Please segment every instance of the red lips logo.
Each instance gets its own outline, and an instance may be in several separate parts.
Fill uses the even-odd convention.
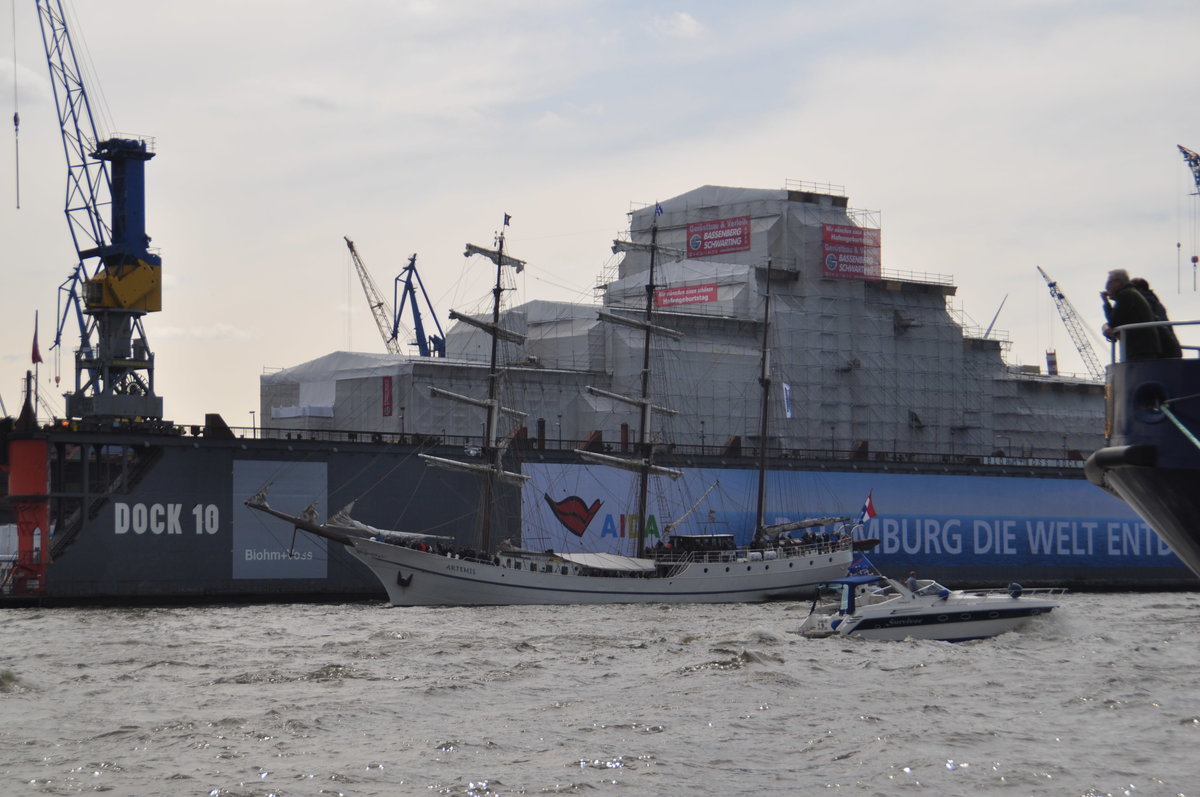
[[[598,499],[594,501],[590,507],[586,506],[584,500],[577,496],[569,496],[560,501],[554,501],[548,494],[544,494],[544,498],[561,524],[569,531],[577,536],[582,537],[588,526],[600,508],[602,502]]]

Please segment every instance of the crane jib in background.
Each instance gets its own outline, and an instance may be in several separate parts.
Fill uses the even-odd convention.
[[[1037,269],[1046,282],[1061,317],[1090,377],[1095,380],[1102,381],[1105,375],[1102,366],[1085,334],[1085,327],[1079,318],[1078,314],[1059,287],[1057,282],[1051,279],[1039,265]]]
[[[1192,195],[1200,198],[1200,154],[1180,145],[1176,145],[1192,173],[1193,179],[1197,190]],[[1193,290],[1197,290],[1197,267],[1200,262],[1200,256],[1194,253],[1190,259],[1193,270]],[[1196,237],[1196,217],[1194,212],[1193,217],[1193,250],[1195,253]],[[1177,250],[1181,249],[1181,241],[1177,246]],[[1177,290],[1181,287],[1177,284]]]
[[[407,265],[394,282],[394,312],[383,298],[351,239],[343,236],[348,248],[378,329],[389,353],[403,354],[399,338],[401,330],[408,336],[408,331],[401,322],[405,305],[411,300],[411,309],[414,325],[414,340],[411,345],[415,345],[421,357],[445,357],[445,338],[419,275],[416,270],[416,253],[411,256]],[[438,334],[427,336],[416,294],[416,287],[420,290]]]

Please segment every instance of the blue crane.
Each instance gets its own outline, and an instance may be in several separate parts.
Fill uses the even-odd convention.
[[[1200,154],[1180,145],[1176,145],[1192,173],[1197,189],[1197,193],[1200,194]]]
[[[160,418],[163,400],[154,393],[154,356],[148,345],[142,321],[145,314],[161,310],[161,258],[149,250],[150,239],[145,232],[145,163],[155,156],[151,140],[116,136],[101,140],[96,128],[82,74],[60,0],[37,0],[39,20],[67,165],[65,212],[79,262],[59,288],[60,314],[53,347],[60,345],[64,328],[71,317],[77,321],[81,343],[75,355],[75,391],[67,396],[67,417]]]
[[[409,258],[408,264],[394,280],[393,305],[389,306],[380,294],[375,283],[351,239],[344,236],[374,319],[389,353],[401,354],[400,332],[404,331],[407,337],[408,329],[402,325],[404,306],[411,300],[411,311],[413,316],[416,346],[421,357],[445,357],[445,339],[428,296],[416,268],[416,253]],[[426,335],[415,288],[419,288],[438,333],[435,337]]]
[[[405,304],[411,299],[411,308],[414,325],[415,341],[420,357],[446,357],[445,338],[422,281],[416,269],[416,253],[409,258],[408,264],[394,280],[394,304],[396,308],[393,322],[392,335],[394,339],[398,334]],[[437,335],[426,335],[414,285],[414,280],[421,293],[437,331]]]

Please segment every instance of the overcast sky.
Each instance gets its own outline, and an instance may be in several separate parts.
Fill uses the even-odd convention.
[[[76,45],[95,68],[90,90],[102,131],[155,137],[157,156],[147,167],[147,229],[163,258],[164,310],[146,319],[167,417],[190,424],[218,411],[233,425],[249,425],[262,370],[290,366],[336,350],[384,351],[342,239],[350,236],[390,302],[392,280],[413,252],[439,314],[476,308],[489,291],[487,266],[461,257],[464,242],[489,244],[504,212],[512,215],[509,250],[529,262],[516,298],[589,301],[630,209],[707,184],[776,189],[794,179],[845,186],[852,207],[880,211],[884,269],[953,275],[967,320],[985,328],[1008,295],[995,327],[1013,338],[1011,361],[1043,365],[1046,348],[1057,348],[1063,371],[1084,371],[1035,265],[1054,276],[1092,330],[1102,323],[1098,295],[1109,268],[1124,267],[1149,278],[1176,319],[1200,316],[1189,259],[1197,250],[1195,185],[1175,145],[1199,149],[1200,4],[1192,0],[930,0],[677,2],[521,1],[162,2],[155,0],[69,2]],[[43,395],[70,387],[77,335],[64,341],[59,390],[53,386],[56,291],[76,261],[62,210],[66,169],[33,1],[8,0],[1,23],[0,82],[5,118],[20,110],[20,210],[17,204],[13,132],[0,152],[0,229],[6,279],[0,316],[0,399],[15,414],[39,309]]]

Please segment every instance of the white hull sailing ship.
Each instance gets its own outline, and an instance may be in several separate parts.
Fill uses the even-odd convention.
[[[386,590],[392,604],[400,606],[475,606],[482,605],[753,602],[810,597],[820,584],[846,575],[854,549],[849,517],[822,517],[773,526],[764,523],[765,455],[760,462],[758,510],[753,538],[748,546],[736,546],[734,534],[681,534],[669,530],[654,548],[647,545],[648,492],[652,477],[678,478],[680,471],[654,464],[656,442],[651,437],[652,416],[673,412],[650,401],[650,342],[655,335],[679,338],[679,332],[655,324],[656,221],[650,236],[645,308],[640,319],[633,313],[599,312],[603,320],[640,330],[644,336],[641,395],[629,397],[589,387],[588,393],[635,407],[640,415],[634,457],[622,457],[589,450],[576,450],[581,459],[594,464],[631,470],[639,476],[631,555],[602,552],[536,551],[500,546],[492,536],[493,511],[508,487],[520,487],[528,477],[504,467],[509,441],[521,438],[523,414],[500,406],[499,342],[523,342],[518,334],[500,326],[504,267],[522,268],[524,263],[504,253],[504,232],[499,233],[495,250],[469,245],[465,254],[487,256],[497,267],[490,322],[455,313],[450,316],[485,331],[492,339],[487,398],[476,399],[433,388],[435,395],[481,407],[485,414],[483,446],[474,462],[423,455],[430,465],[475,473],[481,477],[481,508],[474,546],[464,550],[451,546],[452,538],[420,533],[385,531],[358,524],[345,512],[318,524],[315,509],[296,516],[271,508],[262,492],[246,502],[250,507],[290,522],[293,526],[343,545],[372,571]],[[760,381],[763,393],[763,440],[770,383],[766,321],[764,324]],[[561,509],[565,514],[587,514],[581,500],[571,497]],[[770,316],[770,264],[760,271],[767,288],[764,315]],[[796,540],[788,536],[793,529],[834,527]],[[516,430],[501,437],[501,418],[515,418]]]

